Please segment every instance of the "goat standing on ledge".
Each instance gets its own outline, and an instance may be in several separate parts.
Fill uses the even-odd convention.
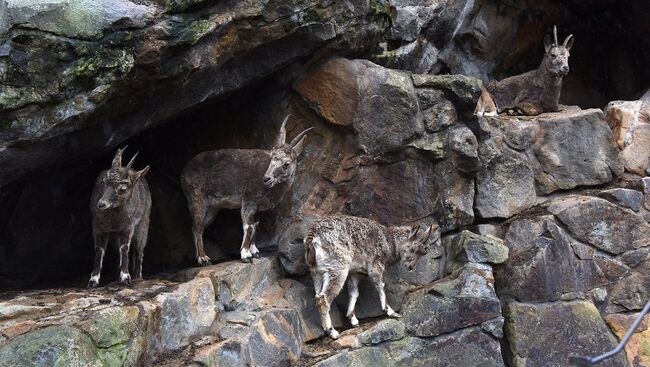
[[[133,253],[134,275],[136,279],[142,279],[142,272],[143,252],[147,242],[151,205],[151,195],[146,181],[144,177],[149,169],[149,165],[140,171],[136,171],[131,168],[135,160],[137,153],[132,158],[126,166],[122,168],[122,155],[125,149],[118,149],[113,159],[111,168],[100,173],[97,179],[91,198],[91,209],[93,220],[92,226],[95,243],[95,256],[93,269],[88,286],[94,289],[99,283],[103,259],[109,241],[113,236],[118,242],[120,257],[120,283],[129,285],[131,278],[129,271],[129,252],[132,239],[135,239],[136,247]]]
[[[553,112],[559,110],[559,102],[563,77],[567,75],[569,71],[568,61],[570,56],[569,52],[575,41],[571,34],[565,39],[562,45],[558,44],[557,29],[554,25],[553,33],[555,38],[553,44],[549,35],[544,38],[545,55],[539,68],[520,75],[513,76],[497,82],[490,82],[484,90],[476,110],[476,114],[494,115],[495,111],[489,111],[496,105],[497,112],[507,111],[511,114],[538,115],[544,112]],[[491,96],[492,101],[486,101]],[[489,96],[485,95],[487,90]]]
[[[240,208],[244,235],[242,240],[240,254],[242,261],[252,262],[252,257],[259,257],[259,251],[254,243],[255,229],[254,217],[256,212],[271,209],[277,204],[292,185],[296,167],[297,159],[304,149],[305,135],[311,128],[305,130],[296,136],[290,143],[286,144],[286,128],[287,116],[283,122],[274,148],[270,150],[252,149],[223,149],[200,153],[187,164],[181,175],[181,185],[188,202],[193,224],[192,229],[198,263],[203,266],[209,265],[211,262],[204,249],[203,234],[204,229],[211,224],[220,209],[235,209]]]
[[[419,234],[419,227],[399,226],[387,227],[369,219],[342,215],[336,215],[323,218],[315,222],[309,230],[305,240],[305,258],[313,279],[317,304],[320,312],[323,330],[334,340],[339,334],[332,326],[329,312],[332,303],[343,287],[345,281],[349,277],[348,283],[350,294],[349,304],[346,315],[354,327],[359,323],[355,315],[355,305],[359,295],[358,286],[361,276],[368,275],[378,291],[382,310],[390,317],[400,317],[386,302],[384,275],[386,265],[395,263],[400,260],[409,270],[413,270],[418,260],[429,251],[433,243],[440,239],[440,227],[436,224]]]

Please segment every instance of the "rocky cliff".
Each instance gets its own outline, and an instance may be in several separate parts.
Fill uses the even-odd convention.
[[[0,362],[0,366],[187,366],[568,366],[568,356],[599,354],[614,347],[650,296],[650,115],[648,73],[622,54],[594,59],[586,40],[638,42],[648,8],[644,3],[585,5],[521,1],[268,1],[38,1],[0,0],[0,290]],[[337,308],[333,310],[334,323],[345,330],[336,342],[323,337],[301,246],[306,229],[315,216],[342,212],[371,218],[386,224],[440,222],[444,239],[410,271],[398,264],[387,270],[388,301],[403,316],[398,321],[382,318],[374,288],[363,281],[357,314],[362,326],[351,330]],[[189,215],[178,181],[181,169],[195,154],[208,149],[270,147],[281,120],[289,113],[288,136],[312,126],[291,193],[277,210],[261,214],[257,235],[264,257],[251,265],[235,261],[242,233],[238,211],[223,210],[206,233],[208,255],[222,263],[195,269]],[[116,145],[141,152],[135,166],[152,165],[148,179],[153,199],[150,239],[144,258],[145,281],[128,288],[112,284],[93,291],[83,289],[91,269],[93,251],[88,200],[97,173],[108,166]],[[541,38],[554,22],[577,39],[560,111],[533,117],[475,117],[472,113],[481,91],[481,81],[534,68],[541,57]],[[650,366],[648,326],[644,322],[624,352],[603,365]],[[615,30],[605,36],[591,22],[611,20],[625,13],[634,32]],[[614,66],[620,71],[595,83],[591,74]],[[109,250],[104,268],[108,274],[117,268],[117,254]],[[594,15],[590,22],[575,23],[580,14]],[[647,61],[644,50],[634,56]]]

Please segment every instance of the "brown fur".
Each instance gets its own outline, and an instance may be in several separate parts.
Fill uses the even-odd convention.
[[[347,314],[354,326],[358,325],[354,312],[355,303],[358,296],[358,283],[361,276],[368,275],[378,290],[382,307],[388,316],[400,317],[386,303],[383,277],[386,266],[401,260],[408,269],[412,270],[421,256],[428,252],[432,244],[440,238],[440,229],[436,223],[426,230],[419,231],[419,227],[395,226],[387,227],[369,219],[343,215],[327,216],[315,222],[310,229],[305,239],[305,260],[310,269],[314,281],[317,303],[320,311],[324,330],[335,339],[339,334],[332,328],[329,312],[331,304],[342,288],[345,282],[349,277],[350,295],[350,303]]]
[[[205,228],[211,224],[220,209],[235,209],[240,208],[244,232],[241,248],[241,259],[248,262],[253,257],[257,257],[259,253],[254,243],[255,228],[254,217],[256,212],[271,209],[280,201],[293,183],[297,159],[304,146],[304,131],[289,144],[285,143],[286,132],[285,127],[287,119],[284,120],[276,145],[272,150],[250,149],[226,149],[204,152],[197,155],[186,165],[181,176],[181,184],[187,200],[193,223],[192,229],[195,243],[197,260],[201,266],[210,264],[210,259],[205,253],[202,235]]]
[[[120,256],[120,281],[124,284],[130,283],[129,262],[128,254],[131,246],[131,241],[135,238],[136,246],[132,254],[135,279],[142,279],[142,272],[143,252],[147,242],[151,205],[151,195],[144,175],[149,171],[149,165],[139,172],[130,168],[136,158],[134,156],[125,168],[121,166],[123,149],[118,149],[113,161],[111,169],[101,172],[97,179],[91,198],[90,208],[93,218],[93,233],[95,241],[95,255],[93,271],[88,286],[95,287],[99,284],[103,259],[109,240],[113,238],[118,241]]]
[[[545,54],[541,64],[537,69],[499,81],[492,81],[486,87],[497,107],[499,113],[507,111],[514,114],[537,115],[545,112],[559,111],[559,102],[562,83],[562,78],[569,72],[568,60],[570,56],[569,52],[574,40],[570,34],[561,46],[555,37],[555,42],[551,44],[549,35],[545,39]],[[555,35],[557,30],[554,28]]]

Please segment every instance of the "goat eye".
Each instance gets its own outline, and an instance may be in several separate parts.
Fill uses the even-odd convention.
[[[126,185],[120,185],[119,187],[118,185],[117,192],[120,194],[124,194],[127,190],[127,189]]]
[[[284,165],[284,167],[289,167],[290,163],[291,162],[285,162]]]

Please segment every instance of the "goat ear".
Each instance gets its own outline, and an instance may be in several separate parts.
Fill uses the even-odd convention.
[[[146,175],[150,168],[151,167],[147,165],[145,168],[140,171],[136,171],[133,177],[133,181],[132,182],[134,183],[138,181],[143,177]]]
[[[545,52],[547,52],[551,49],[552,45],[551,36],[547,34],[544,38],[544,44]]]
[[[126,145],[123,149],[118,148],[112,162],[112,168],[118,168],[122,167],[122,155],[125,149],[126,149]]]
[[[277,138],[275,146],[279,147],[286,143],[286,123],[291,115],[287,115],[283,121]]]
[[[292,148],[294,156],[295,157],[299,157],[302,152],[303,151],[306,139],[306,136],[303,136],[299,142]]]
[[[575,38],[571,35],[569,36],[568,37],[566,42],[565,40],[565,46],[567,50],[570,50],[572,48]]]
[[[414,239],[417,234],[419,229],[420,229],[420,225],[416,225],[412,227],[409,234],[409,239]]]

